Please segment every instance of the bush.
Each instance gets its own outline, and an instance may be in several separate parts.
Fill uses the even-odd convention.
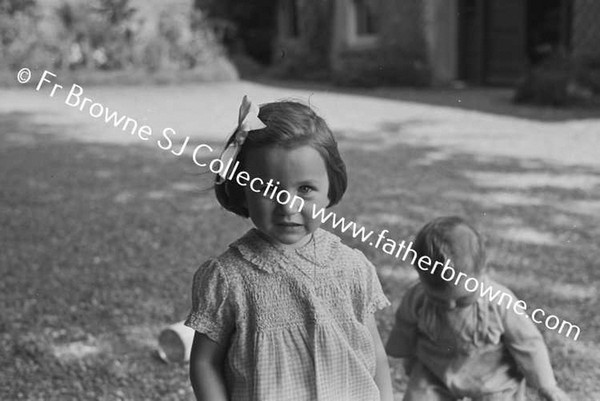
[[[0,14],[3,15],[13,16],[18,13],[28,12],[35,8],[36,4],[36,0],[0,0]]]
[[[600,93],[600,63],[596,64],[592,61],[577,59],[563,53],[556,53],[550,56],[526,75],[517,86],[513,100],[517,103],[528,103],[540,105],[563,106],[575,103],[584,103],[591,100],[594,93]]]
[[[600,95],[600,55],[587,55],[579,58],[577,64],[578,66],[576,79],[584,86],[590,89],[595,94]]]
[[[34,2],[28,1],[21,3],[16,1],[0,0],[0,68],[15,70],[21,68],[33,55],[38,45],[38,28],[39,15],[37,15]]]
[[[96,0],[92,2],[79,2],[65,1],[53,10],[40,10],[33,0],[27,0],[22,4],[32,4],[26,8],[12,5],[20,2],[0,0],[0,10],[11,10],[0,14],[0,71],[15,71],[25,66],[33,69],[42,68],[60,70],[63,77],[69,81],[68,75],[88,78],[80,82],[99,81],[91,75],[98,74],[108,77],[118,77],[119,82],[123,77],[130,76],[132,81],[139,82],[137,75],[153,81],[152,74],[160,74],[160,81],[177,82],[177,75],[185,75],[185,79],[232,80],[238,77],[234,67],[227,60],[221,45],[215,37],[209,25],[198,12],[192,12],[191,8],[175,12],[166,9],[156,17],[152,15],[142,16],[131,4],[130,0]]]
[[[224,53],[211,31],[207,22],[197,13],[192,14],[195,30],[191,29],[190,19],[189,15],[175,14],[165,11],[159,15],[157,32],[141,42],[143,63],[149,71],[157,71],[162,69],[171,70],[180,70],[200,68],[205,67],[223,57]]]

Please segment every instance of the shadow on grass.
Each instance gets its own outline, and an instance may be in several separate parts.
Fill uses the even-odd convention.
[[[191,164],[150,147],[79,143],[52,135],[61,131],[61,126],[36,126],[28,114],[0,114],[0,271],[2,275],[0,301],[5,307],[0,319],[3,376],[0,380],[3,399],[36,399],[42,396],[45,400],[118,399],[178,400],[191,397],[186,365],[164,365],[153,357],[153,343],[160,328],[186,316],[192,275],[199,263],[223,250],[249,226],[248,222],[221,210],[209,189],[210,178]],[[444,158],[436,148],[385,143],[386,137],[373,135],[368,144],[351,138],[340,138],[340,146],[349,171],[350,188],[336,212],[373,230],[390,229],[389,238],[410,239],[427,220],[443,214],[460,214],[475,222],[487,239],[495,276],[516,290],[529,303],[581,326],[582,338],[576,343],[544,329],[559,380],[575,399],[591,399],[598,392],[600,323],[597,313],[597,285],[600,279],[597,263],[600,251],[593,241],[600,233],[592,218],[593,204],[600,196],[600,187],[576,188],[560,186],[554,181],[517,186],[501,177],[517,174],[575,174],[598,177],[599,171],[581,168],[559,168],[553,165],[506,158],[481,160],[466,154]],[[346,234],[340,234],[347,243],[361,248],[378,267],[385,290],[396,307],[412,275],[410,268]],[[390,308],[377,317],[384,340],[388,337],[394,311]],[[391,360],[396,391],[401,392],[406,382],[398,361]],[[491,187],[473,173],[496,174],[499,185]],[[588,211],[577,206],[588,201]]]
[[[186,366],[165,366],[153,357],[153,341],[161,327],[185,317],[190,303],[191,276],[199,264],[234,239],[245,222],[221,211],[209,189],[208,176],[194,169],[191,163],[162,154],[151,148],[77,143],[39,132],[60,132],[61,127],[43,127],[32,123],[29,114],[17,113],[0,116],[0,268],[2,276],[0,302],[4,307],[0,317],[2,360],[1,399],[79,400],[84,399],[182,399],[191,394]]]
[[[600,347],[600,319],[595,317],[600,273],[596,268],[600,255],[595,239],[600,235],[596,217],[600,206],[600,170],[588,167],[564,167],[538,161],[501,157],[482,158],[469,154],[446,153],[436,147],[417,147],[394,143],[384,133],[387,127],[382,126],[365,147],[364,139],[345,138],[341,141],[350,174],[350,189],[339,209],[339,214],[352,218],[377,234],[383,228],[389,229],[388,238],[410,241],[425,222],[440,215],[459,214],[474,222],[485,236],[493,276],[511,289],[532,308],[542,308],[548,313],[580,326],[581,336],[577,342],[540,326],[548,342],[557,376],[575,399],[593,399],[600,389],[594,378],[600,376],[600,365],[596,360]],[[380,270],[380,276],[385,290],[394,306],[398,305],[409,280],[416,276],[410,266],[345,234],[345,240],[364,251]],[[379,323],[385,340],[391,328],[394,309],[383,311]],[[394,360],[392,367],[396,389],[402,392],[405,382],[400,364]],[[394,132],[402,131],[403,125],[394,125]],[[577,368],[578,378],[573,379],[572,370]]]

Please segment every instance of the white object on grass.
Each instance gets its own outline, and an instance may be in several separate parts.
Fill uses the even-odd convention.
[[[185,362],[189,361],[195,330],[192,329],[184,325],[184,321],[180,321],[167,327],[160,332],[158,339],[158,354],[161,359],[166,362]]]

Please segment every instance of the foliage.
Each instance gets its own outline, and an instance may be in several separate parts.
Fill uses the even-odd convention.
[[[22,12],[26,12],[32,10],[36,4],[36,0],[0,0],[0,14],[4,15],[13,16],[18,13]]]
[[[37,26],[38,17],[35,12],[35,1],[28,0],[23,2],[12,0],[0,0],[0,69],[9,67],[12,68],[19,65],[33,53],[36,47],[38,27]]]
[[[144,45],[143,52],[144,63],[151,72],[161,69],[191,69],[208,64],[211,60],[220,57],[221,49],[216,46],[205,46],[206,43],[216,43],[215,39],[202,15],[197,12],[192,14],[193,22],[197,29],[191,30],[188,16],[165,11],[160,14],[158,24],[158,35],[153,37]]]
[[[529,103],[541,105],[563,106],[579,102],[587,102],[593,100],[593,93],[600,93],[600,63],[594,62],[594,59],[576,59],[569,55],[562,52],[558,52],[551,55],[536,67],[532,68],[517,86],[514,97],[515,103]]]
[[[130,3],[130,0],[98,0],[98,4],[95,8],[96,11],[108,20],[109,24],[114,27],[118,27],[126,25],[132,18],[137,11]]]
[[[589,55],[580,57],[577,64],[578,66],[576,73],[576,79],[584,86],[588,88],[596,94],[600,96],[600,55]]]
[[[211,21],[226,21],[232,24],[235,32],[234,37],[227,38],[229,50],[233,53],[244,53],[261,63],[266,64],[270,63],[272,57],[273,39],[276,35],[277,0],[255,0],[251,1],[227,0],[194,0],[194,8],[205,13]]]
[[[197,71],[197,73],[186,75],[222,77],[219,79],[235,79],[237,74],[232,66],[228,66],[222,47],[213,33],[210,25],[199,12],[192,12],[191,8],[175,12],[166,8],[151,15],[143,14],[133,5],[131,0],[95,0],[91,2],[77,2],[65,0],[52,10],[45,10],[32,1],[21,3],[5,0],[0,0],[0,6],[8,12],[0,14],[0,70],[14,71],[24,66],[31,68],[44,68],[75,71],[89,71],[88,75],[100,71],[127,71],[143,75],[147,72],[151,73]],[[200,70],[210,71],[207,75]]]

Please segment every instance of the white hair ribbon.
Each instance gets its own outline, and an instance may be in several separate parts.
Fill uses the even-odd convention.
[[[227,178],[227,173],[239,154],[240,150],[248,135],[249,131],[257,130],[265,128],[267,127],[258,117],[259,111],[259,107],[250,101],[246,94],[243,98],[239,111],[238,124],[234,138],[230,144],[224,149],[220,157],[222,164],[221,169],[218,174],[217,184],[224,182]]]

